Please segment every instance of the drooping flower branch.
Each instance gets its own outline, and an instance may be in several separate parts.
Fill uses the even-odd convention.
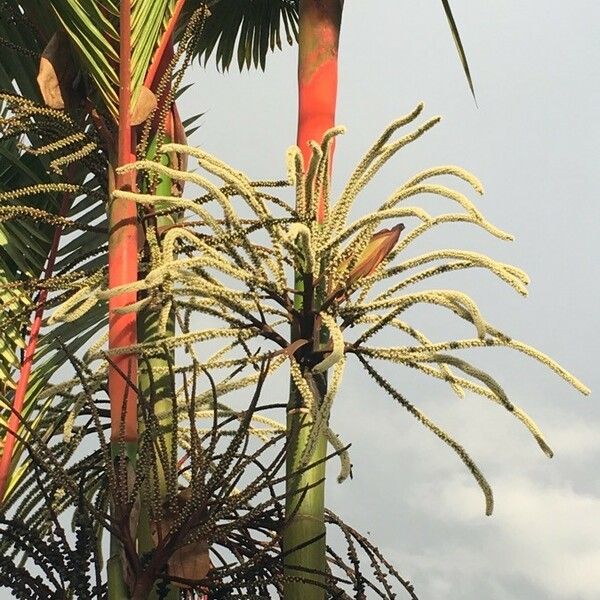
[[[347,362],[354,355],[381,388],[458,454],[480,484],[486,496],[486,513],[491,513],[493,505],[490,487],[464,449],[406,398],[376,367],[379,361],[405,366],[447,382],[459,394],[472,391],[504,406],[528,428],[546,454],[552,454],[538,427],[523,410],[510,401],[494,378],[451,352],[464,348],[505,346],[541,361],[584,394],[588,389],[549,357],[489,325],[473,299],[461,292],[444,288],[410,292],[411,286],[450,271],[483,267],[524,295],[529,280],[522,270],[474,252],[441,249],[402,261],[403,251],[421,235],[443,223],[470,223],[503,240],[511,236],[489,223],[467,196],[438,182],[438,177],[455,177],[467,182],[479,194],[483,189],[476,178],[459,167],[445,166],[424,170],[394,191],[375,211],[349,223],[349,215],[355,199],[380,168],[405,145],[418,139],[440,119],[434,118],[395,140],[396,132],[415,121],[422,111],[422,105],[387,128],[360,162],[339,197],[330,203],[327,176],[328,146],[343,129],[330,130],[322,145],[313,144],[311,161],[306,171],[298,147],[288,152],[289,180],[295,191],[296,209],[268,190],[279,182],[255,182],[202,150],[175,144],[164,145],[162,151],[185,154],[207,173],[222,180],[220,186],[200,172],[184,172],[145,160],[123,167],[122,171],[148,171],[199,186],[203,191],[194,199],[116,191],[115,196],[149,207],[160,201],[164,211],[185,211],[189,218],[159,234],[144,280],[110,290],[100,281],[83,289],[52,314],[54,321],[78,317],[93,303],[127,291],[146,290],[146,298],[119,310],[136,312],[151,302],[162,305],[163,316],[174,307],[187,327],[179,334],[160,341],[107,351],[97,348],[95,357],[134,353],[142,359],[169,348],[224,344],[211,358],[195,359],[208,369],[235,369],[235,375],[215,384],[220,396],[253,384],[257,376],[251,372],[261,359],[272,358],[272,372],[287,362],[303,403],[298,408],[311,414],[315,426],[301,449],[305,464],[320,429],[328,427],[329,414]],[[418,304],[434,304],[474,326],[474,337],[435,343],[404,320],[407,309]],[[453,202],[460,210],[436,215],[406,201],[421,194],[433,194]],[[385,347],[370,341],[382,330],[409,335],[414,342]],[[188,316],[193,310],[216,318],[224,324],[193,331]],[[319,372],[334,370],[324,402],[314,402]],[[341,481],[349,475],[350,464],[342,442],[328,429],[328,438],[342,458]],[[315,204],[325,196],[329,208],[322,225],[315,218]],[[302,288],[294,290],[289,280],[291,269],[301,274]],[[316,307],[315,293],[325,289],[322,303]],[[293,299],[299,292],[302,296],[301,309]],[[290,325],[297,335],[293,341],[289,336]],[[266,340],[273,349],[263,349]]]

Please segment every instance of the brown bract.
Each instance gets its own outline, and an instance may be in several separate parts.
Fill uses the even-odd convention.
[[[167,565],[168,575],[173,579],[172,584],[178,587],[185,588],[189,586],[177,580],[200,581],[206,578],[212,567],[209,555],[209,546],[205,540],[186,541],[186,536],[181,544],[172,554],[168,560]],[[168,511],[165,517],[161,521],[152,523],[152,536],[157,548],[167,535],[173,535],[173,529],[179,515]],[[182,509],[190,499],[190,493],[187,489],[180,492],[177,496],[177,503]],[[192,526],[190,533],[194,532]]]
[[[346,298],[345,290],[354,286],[358,281],[371,275],[395,246],[404,227],[404,224],[399,224],[389,229],[384,229],[377,232],[373,235],[354,267],[347,276],[345,289],[338,289],[335,293],[337,301]],[[353,257],[348,257],[341,263],[339,268],[342,271],[347,268]]]
[[[359,280],[372,274],[382,261],[391,251],[397,242],[401,233],[404,228],[404,224],[399,224],[390,229],[383,229],[374,234],[365,249],[362,253],[358,262],[348,276],[347,285],[350,286]]]
[[[70,44],[65,34],[59,31],[53,35],[41,56],[37,80],[45,104],[51,108],[61,110],[73,106],[75,102],[75,91],[73,87],[76,75],[76,69],[71,57]]]
[[[141,124],[150,116],[157,106],[158,103],[156,95],[148,88],[143,85],[140,89],[139,95],[131,111],[131,125],[136,126]]]

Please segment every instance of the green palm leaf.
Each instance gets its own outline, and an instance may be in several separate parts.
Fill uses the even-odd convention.
[[[47,0],[78,52],[81,59],[107,110],[116,121],[118,115],[119,57],[119,2],[115,0]],[[134,103],[139,93],[156,49],[165,30],[176,4],[176,0],[132,0],[131,31],[131,84]]]
[[[202,34],[197,40],[194,51],[206,65],[214,51],[218,68],[227,70],[236,56],[239,69],[260,66],[264,71],[268,52],[282,47],[281,31],[283,27],[289,45],[298,39],[298,0],[222,0],[207,3],[210,7],[211,15],[205,22]],[[188,13],[199,6],[198,0],[193,0],[186,9]]]
[[[475,92],[471,74],[465,51],[462,42],[450,5],[449,0],[442,0],[442,3],[452,34],[459,56],[469,87],[474,99],[475,99]]]
[[[0,423],[6,428],[9,413],[8,409],[15,401],[15,387],[21,362],[21,352],[29,337],[23,327],[29,324],[44,268],[50,253],[55,226],[52,220],[65,200],[61,192],[44,192],[13,199],[7,194],[0,203],[1,209],[27,207],[44,211],[49,220],[33,222],[27,217],[12,218],[10,212],[3,212],[0,221],[0,308],[3,325],[0,341]],[[35,110],[36,106],[23,101],[17,96],[4,94],[6,105],[2,114],[6,128],[0,141],[0,193],[12,193],[41,184],[56,185],[64,181],[64,176],[52,172],[49,166],[56,153],[36,155],[23,150],[17,143],[22,134],[19,123],[26,122],[27,138],[32,141],[42,138],[48,143],[70,133],[81,132],[87,128],[86,124],[69,121],[65,131],[65,121],[53,122],[47,112],[39,122],[24,117],[30,105]],[[86,180],[66,217],[76,221],[81,230],[66,230],[53,275],[65,275],[74,271],[102,268],[106,263],[105,249],[106,234],[88,229],[92,225],[106,228],[105,197],[106,173],[95,166],[94,157],[70,165],[68,180],[80,186]],[[62,428],[47,400],[40,399],[40,395],[53,375],[65,362],[65,350],[72,355],[106,326],[106,307],[99,306],[94,317],[50,328],[43,326],[35,355],[35,366],[28,381],[21,415],[44,440]],[[18,441],[10,461],[9,497],[19,489],[19,482],[26,472],[22,454],[25,447]],[[52,294],[44,312],[48,314],[53,303]],[[57,151],[59,155],[71,153],[73,147]],[[20,434],[27,439],[29,435],[21,429]],[[94,140],[91,134],[84,144]],[[4,429],[0,434],[0,439],[4,439]]]
[[[5,327],[0,338],[0,384],[10,387],[14,386],[13,372],[20,366],[19,351],[24,348],[22,329],[26,320],[17,318],[16,314],[23,311],[32,303],[29,295],[17,288],[9,286],[29,277],[40,277],[50,245],[51,234],[49,226],[36,227],[22,220],[0,221],[0,309],[5,318]],[[40,160],[32,156],[23,156],[13,139],[0,139],[0,193],[18,188],[41,183],[49,182],[46,167]],[[48,194],[38,199],[37,207],[55,213],[57,203],[55,198]]]

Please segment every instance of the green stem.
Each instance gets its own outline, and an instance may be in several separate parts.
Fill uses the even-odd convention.
[[[113,555],[111,549],[111,555],[107,563],[108,589],[108,598],[111,600],[126,599],[129,597],[129,593],[123,577],[122,567],[120,555],[118,553]],[[114,538],[111,538],[111,547],[113,546]]]
[[[305,456],[305,450],[313,428],[312,416],[295,385],[291,382],[287,416],[287,437],[288,451],[286,461],[286,526],[283,533],[284,573],[288,579],[284,584],[284,600],[324,600],[325,596],[323,585],[327,565],[324,515],[327,438],[324,430],[318,438],[312,456]],[[324,290],[320,287],[314,288],[312,274],[295,274],[295,308],[302,313],[301,321],[292,328],[292,340],[319,336],[318,343],[325,342],[326,331],[315,331],[315,314],[323,300]],[[317,405],[324,399],[327,388],[326,373],[306,372],[305,377]],[[299,577],[308,581],[298,581]]]
[[[305,466],[301,464],[301,458],[312,428],[312,419],[305,409],[301,408],[297,391],[292,388],[287,420],[287,429],[289,449],[286,466],[288,476],[286,492],[286,514],[288,522],[284,531],[283,542],[285,575],[289,577],[303,577],[316,583],[286,581],[284,588],[284,600],[323,600],[325,596],[324,589],[318,583],[324,583],[324,576],[310,572],[324,573],[326,566],[325,554],[326,548],[324,514],[325,498],[325,460],[327,448],[326,434],[322,434],[317,442],[314,454],[308,460],[308,464],[319,463],[303,471],[298,472]],[[317,384],[319,396],[322,398],[326,388],[326,380],[321,376]]]
[[[149,401],[154,398],[153,411],[156,416],[163,415],[158,422],[162,431],[160,446],[164,448],[168,464],[163,464],[157,454],[155,458],[157,466],[157,482],[150,476],[142,496],[141,517],[138,538],[140,554],[151,552],[156,545],[151,533],[151,517],[148,499],[153,490],[158,489],[160,504],[166,499],[171,465],[169,464],[177,443],[172,416],[172,404],[175,392],[169,370],[169,360],[174,361],[174,352],[168,357],[152,357],[141,366],[139,374],[139,386],[142,397]],[[157,341],[175,333],[175,322],[171,313],[165,333],[159,330],[159,311],[145,308],[138,316],[138,339],[142,342]],[[171,195],[172,180],[162,175],[155,188],[155,195]],[[158,230],[174,224],[175,218],[171,216],[158,216],[154,224]],[[155,160],[157,141],[156,137],[147,152],[147,160]],[[179,591],[172,586],[164,600],[178,600],[180,596]],[[148,600],[158,600],[159,594],[155,586],[148,596]],[[170,167],[168,156],[161,156],[161,163]],[[160,211],[162,207],[157,203],[155,210]],[[165,135],[165,144],[172,140]]]

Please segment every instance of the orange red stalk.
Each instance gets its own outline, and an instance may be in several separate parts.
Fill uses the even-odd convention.
[[[308,142],[313,140],[320,144],[325,132],[334,126],[337,96],[338,72],[338,50],[343,2],[339,0],[300,0],[298,83],[299,98],[297,143],[303,155],[305,166],[310,162],[311,152]],[[320,223],[324,217],[325,209],[322,198],[317,207],[317,219]]]
[[[138,275],[138,220],[136,204],[131,200],[118,199],[110,201],[109,220],[109,288],[136,282]],[[113,357],[114,365],[109,365],[108,380],[109,397],[111,404],[111,440],[137,441],[137,397],[131,383],[137,384],[137,357],[131,353]],[[120,58],[119,121],[117,165],[124,165],[135,161],[135,140],[130,117],[131,95],[131,0],[121,1],[120,28]],[[109,349],[135,344],[137,340],[136,313],[118,314],[114,311],[136,301],[136,292],[129,292],[112,297],[109,302]],[[136,186],[134,171],[117,175],[115,184],[118,189],[135,190]],[[128,381],[121,373],[127,374]],[[125,413],[124,423],[120,422]]]
[[[14,411],[9,416],[0,463],[0,504],[3,500],[8,483],[16,439],[12,432],[18,431],[20,422],[19,415],[23,409],[40,332],[45,304],[47,298],[48,290],[42,289],[37,299],[37,307],[35,311],[28,340],[20,370],[12,406]],[[43,275],[44,280],[51,277],[56,260],[60,239],[63,227],[57,226],[54,233],[46,266]],[[59,216],[66,216],[72,197],[65,194],[59,211]]]

